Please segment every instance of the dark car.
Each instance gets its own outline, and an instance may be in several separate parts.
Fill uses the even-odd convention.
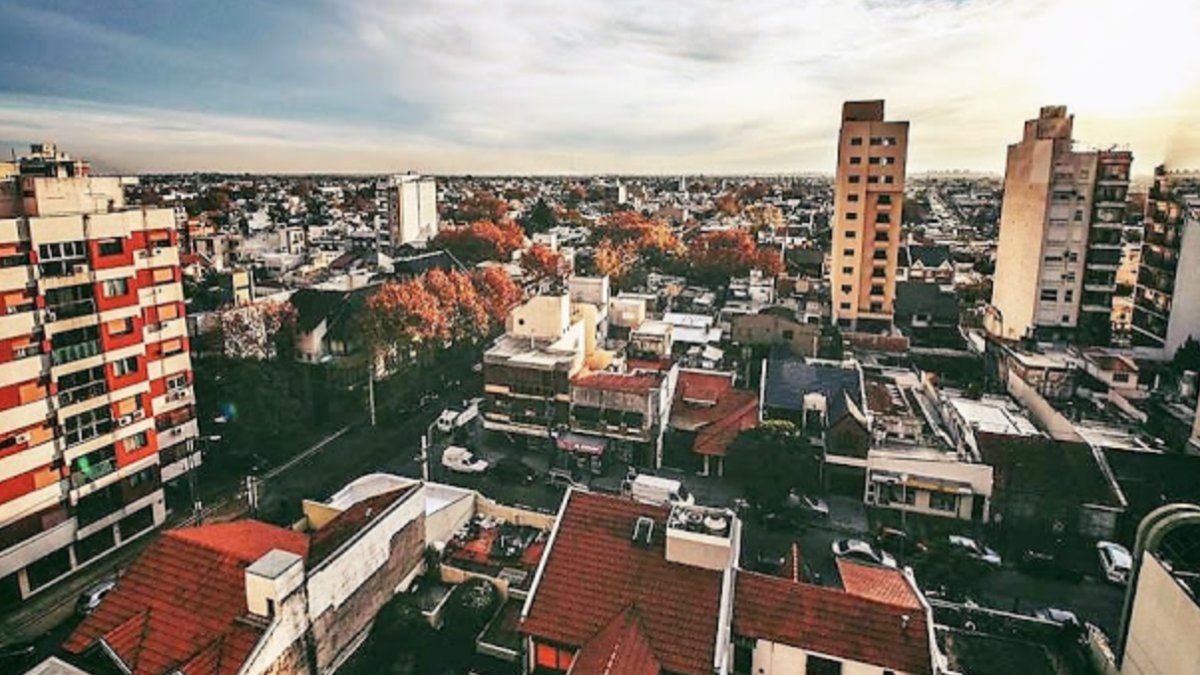
[[[901,558],[924,553],[927,549],[926,544],[902,530],[888,527],[881,527],[876,534],[874,540],[876,547]]]
[[[491,475],[506,483],[529,485],[536,481],[538,474],[536,470],[530,467],[517,457],[510,455],[506,455],[495,462],[491,467],[490,471]]]

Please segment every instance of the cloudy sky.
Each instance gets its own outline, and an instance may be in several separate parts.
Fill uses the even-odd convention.
[[[1067,104],[1076,115],[1076,138],[1086,145],[1129,145],[1135,153],[1135,173],[1146,173],[1166,158],[1177,166],[1200,167],[1200,7],[1196,0],[666,0],[392,1],[375,0],[182,2],[0,1],[0,148],[49,139],[110,169],[125,171],[419,171],[443,173],[672,172],[795,172],[832,170],[840,104],[845,99],[886,98],[889,118],[911,120],[910,170],[1003,170],[1004,149],[1042,104]]]

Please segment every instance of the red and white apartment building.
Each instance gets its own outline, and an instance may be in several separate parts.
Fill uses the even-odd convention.
[[[73,160],[50,145],[38,145],[29,156],[0,167],[0,605],[20,601],[161,524],[167,516],[163,485],[199,463],[194,441],[198,437],[174,211],[124,205],[122,178],[91,176],[87,162]]]

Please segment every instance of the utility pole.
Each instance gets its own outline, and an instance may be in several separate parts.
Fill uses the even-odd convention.
[[[420,459],[422,475],[422,480],[427,483],[430,479],[429,456],[428,450],[429,442],[428,433],[421,436],[421,452]]]
[[[368,399],[370,423],[372,427],[376,426],[376,413],[374,385],[375,373],[375,365],[373,356],[374,352],[372,350],[372,356],[369,360],[368,365]]]
[[[246,497],[251,516],[256,516],[258,508],[258,481],[256,477],[252,475],[247,475],[245,481]]]

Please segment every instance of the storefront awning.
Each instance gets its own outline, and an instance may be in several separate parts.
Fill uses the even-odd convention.
[[[558,437],[556,441],[557,447],[561,450],[569,452],[575,452],[594,455],[602,455],[606,449],[607,441],[606,439],[583,435],[572,432],[565,432]]]

